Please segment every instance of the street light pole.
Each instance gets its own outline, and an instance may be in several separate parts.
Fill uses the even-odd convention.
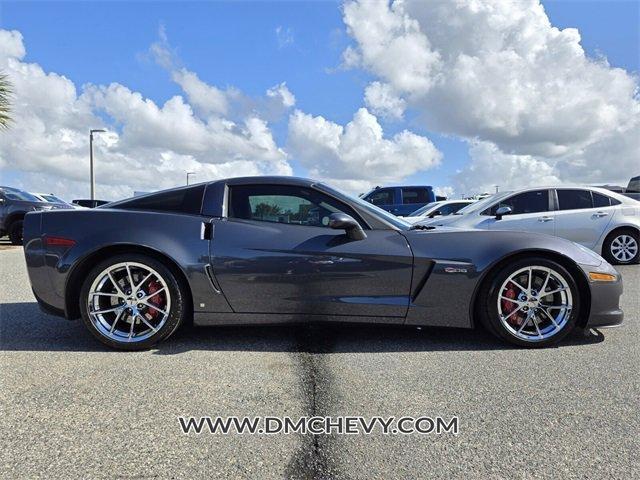
[[[193,172],[186,172],[186,183],[187,187],[189,184],[189,178],[191,175],[195,175],[197,173]]]
[[[107,132],[103,129],[91,129],[90,132],[90,186],[91,194],[90,196],[91,200],[95,200],[95,177],[94,167],[93,144],[93,134],[98,133]]]

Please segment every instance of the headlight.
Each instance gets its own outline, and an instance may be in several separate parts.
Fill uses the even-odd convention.
[[[54,207],[52,206],[33,206],[34,210],[39,211],[47,211],[52,209]]]

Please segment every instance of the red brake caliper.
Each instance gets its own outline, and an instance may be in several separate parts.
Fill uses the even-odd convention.
[[[505,317],[512,313],[517,307],[517,304],[508,300],[502,298],[501,303],[502,310]],[[511,299],[516,299],[517,295],[516,288],[514,284],[510,282],[507,287],[507,290],[503,294],[504,297]],[[515,314],[508,318],[508,322],[517,326],[521,326],[522,320],[519,314]]]
[[[165,303],[164,293],[160,293],[149,298],[148,303],[157,307],[163,310],[165,309],[163,307]],[[149,282],[148,291],[149,296],[161,289],[161,285],[156,280]],[[153,308],[148,308],[147,313],[154,319],[160,312]]]

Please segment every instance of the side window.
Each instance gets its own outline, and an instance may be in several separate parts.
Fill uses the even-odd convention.
[[[549,190],[534,190],[515,195],[498,203],[489,209],[484,211],[483,214],[488,215],[495,215],[498,208],[505,206],[510,207],[512,211],[511,214],[517,214],[536,213],[549,211]]]
[[[610,206],[611,204],[611,198],[605,195],[595,192],[590,192],[592,193],[593,203],[593,207],[597,208],[602,207]]]
[[[441,215],[449,215],[453,213],[459,209],[461,207],[457,206],[461,204],[446,204],[444,205],[443,205],[439,208],[438,209]]]
[[[425,204],[429,202],[429,201],[426,189],[422,188],[402,188],[402,204]]]
[[[593,208],[593,204],[590,190],[584,190],[557,189],[558,200],[559,204],[559,210],[565,210],[588,209]]]
[[[378,189],[367,196],[366,200],[375,205],[390,205],[394,204],[394,189]]]
[[[329,215],[340,212],[353,216],[364,228],[368,228],[352,208],[334,199],[315,190],[301,187],[282,185],[243,185],[231,187],[228,216],[232,218],[320,227],[327,227],[329,223]]]
[[[447,214],[451,214],[455,213],[462,208],[468,205],[467,203],[455,203],[449,205],[450,209],[450,212]]]

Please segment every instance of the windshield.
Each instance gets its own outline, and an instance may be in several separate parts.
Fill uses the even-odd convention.
[[[55,203],[66,203],[61,199],[51,194],[45,194],[41,196],[46,199],[48,202]]]
[[[491,205],[497,200],[501,199],[511,194],[511,191],[506,191],[498,194],[490,195],[490,196],[476,202],[472,203],[457,211],[454,215],[462,215],[483,209]]]
[[[356,204],[363,209],[378,217],[382,218],[389,223],[399,229],[404,230],[408,230],[411,228],[411,224],[390,213],[385,210],[358,197],[350,195],[323,184],[319,184],[323,189],[340,199],[349,203]]]
[[[41,200],[31,194],[27,192],[15,189],[2,189],[1,191],[7,199],[11,200],[24,201],[37,202],[41,202]]]
[[[421,216],[423,215],[431,209],[441,204],[443,202],[431,202],[413,212],[409,215],[408,216],[412,217]]]

